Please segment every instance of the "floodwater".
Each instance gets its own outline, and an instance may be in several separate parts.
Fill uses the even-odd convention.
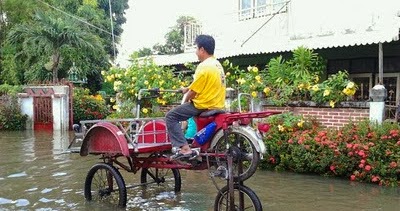
[[[106,210],[110,209],[96,203],[86,203],[83,194],[84,181],[89,168],[100,160],[95,156],[81,157],[76,153],[65,153],[73,134],[69,132],[44,132],[25,131],[21,132],[0,132],[0,210]],[[394,211],[400,209],[400,188],[386,187],[380,187],[376,185],[359,183],[341,179],[297,174],[285,172],[281,173],[258,170],[254,176],[245,182],[259,197],[265,210],[287,211],[332,210]],[[182,192],[177,194],[170,192],[159,192],[145,191],[141,187],[128,189],[128,210],[212,210],[213,205],[217,190],[208,176],[208,171],[181,171],[182,181]],[[139,180],[140,174],[122,173],[126,182],[134,182]]]

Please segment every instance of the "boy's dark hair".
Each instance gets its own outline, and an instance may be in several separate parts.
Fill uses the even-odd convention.
[[[211,55],[215,54],[214,53],[215,47],[215,41],[213,37],[209,35],[198,35],[195,40],[195,43],[199,49],[200,48],[203,47],[206,52]]]

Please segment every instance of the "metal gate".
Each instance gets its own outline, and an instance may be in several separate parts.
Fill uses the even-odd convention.
[[[34,114],[34,130],[39,130],[43,129],[48,130],[52,130],[53,128],[53,123],[52,102],[52,98],[49,96],[35,96],[34,98],[33,96],[34,111],[33,116]]]

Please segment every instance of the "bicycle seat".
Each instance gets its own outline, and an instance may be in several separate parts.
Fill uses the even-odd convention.
[[[217,109],[211,109],[213,110],[208,110],[201,113],[200,113],[199,117],[208,117],[213,116],[219,114],[225,113],[225,110]]]

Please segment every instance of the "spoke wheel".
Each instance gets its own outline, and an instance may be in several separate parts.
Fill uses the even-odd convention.
[[[86,178],[85,183],[84,190],[84,194],[87,201],[98,201],[104,203],[112,205],[117,205],[120,207],[125,207],[127,202],[127,195],[125,183],[120,173],[116,168],[109,164],[103,163],[98,163],[93,166],[89,171]]]
[[[142,168],[141,175],[141,182],[144,186],[148,186],[152,184],[157,184],[157,185],[165,190],[172,190],[176,192],[180,192],[181,188],[181,178],[180,174],[179,169],[173,169],[155,168],[151,167],[149,168]],[[161,156],[159,155],[150,155],[153,156]]]
[[[215,146],[215,150],[217,154],[223,154],[228,150],[227,145],[233,156],[233,177],[236,182],[245,180],[249,178],[254,174],[257,169],[258,164],[260,160],[260,155],[253,144],[250,140],[246,135],[239,132],[229,132],[227,140],[222,136]],[[223,166],[227,167],[227,159],[220,157],[216,157],[216,166]]]
[[[223,187],[219,192],[215,200],[214,206],[214,210],[217,211],[227,210],[232,211],[242,211],[246,210],[253,211],[262,211],[262,205],[257,195],[249,188],[245,186],[237,184],[235,184],[234,187],[234,207],[230,207],[229,187],[227,186]]]

